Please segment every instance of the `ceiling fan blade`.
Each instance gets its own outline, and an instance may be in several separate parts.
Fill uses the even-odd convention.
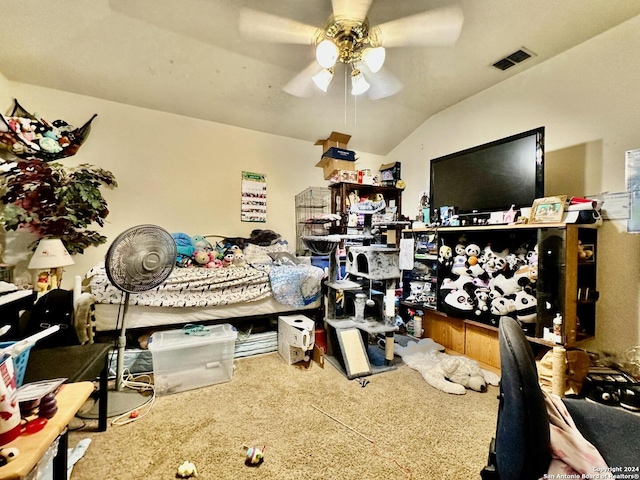
[[[347,18],[356,20],[362,22],[366,17],[372,2],[372,0],[332,0],[332,5],[333,15],[335,19]]]
[[[295,76],[283,87],[283,91],[291,95],[298,97],[309,97],[320,92],[320,91],[311,78],[323,69],[315,60],[303,70]]]
[[[376,73],[371,72],[365,65],[359,65],[358,67],[361,71],[371,86],[367,92],[369,99],[376,100],[388,97],[394,95],[400,91],[404,86],[400,80],[390,71],[384,67]]]
[[[463,22],[463,13],[460,7],[454,6],[431,10],[381,24],[371,28],[370,33],[376,44],[386,47],[411,46],[447,46],[455,44],[460,35]]]
[[[277,43],[284,43],[308,45],[315,45],[324,32],[320,29],[316,27],[283,17],[247,8],[243,8],[240,12],[239,26],[241,34],[247,39]]]

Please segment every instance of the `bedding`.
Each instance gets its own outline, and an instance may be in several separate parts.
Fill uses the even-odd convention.
[[[270,295],[269,276],[266,271],[247,266],[245,267],[221,268],[212,269],[199,267],[183,268],[174,268],[168,279],[156,288],[148,291],[131,295],[131,305],[181,307],[201,307],[222,305],[259,300]],[[97,303],[117,304],[121,302],[122,296],[122,291],[113,285],[107,277],[103,262],[90,270],[87,275],[90,279],[90,287]]]
[[[155,327],[192,322],[255,316],[317,308],[321,305],[321,284],[324,273],[322,269],[306,263],[298,264],[279,260],[287,256],[289,246],[285,241],[268,246],[246,245],[244,255],[248,265],[243,267],[209,268],[192,266],[187,268],[175,267],[166,281],[154,289],[131,295],[127,317],[127,328]],[[100,262],[85,275],[96,303],[95,314],[96,331],[116,331],[119,306],[123,299],[123,292],[112,284],[107,277],[104,262]]]

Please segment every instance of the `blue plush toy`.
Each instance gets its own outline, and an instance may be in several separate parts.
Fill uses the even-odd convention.
[[[188,234],[184,233],[171,233],[172,236],[176,244],[178,257],[177,262],[179,265],[183,258],[191,258],[196,250],[196,248],[192,242],[192,238]]]
[[[214,250],[212,245],[205,237],[200,235],[197,235],[192,237],[191,238],[192,245],[196,247],[196,249],[201,250],[210,251]]]

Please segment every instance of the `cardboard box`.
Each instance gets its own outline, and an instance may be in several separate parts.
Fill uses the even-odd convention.
[[[351,161],[333,159],[328,157],[323,157],[315,166],[323,168],[324,179],[328,181],[331,177],[334,171],[355,171],[355,162]],[[357,176],[356,179],[357,182]]]
[[[215,384],[231,380],[233,373],[233,363],[237,331],[229,324],[219,324],[205,327],[198,335],[188,335],[184,329],[161,331],[153,333],[149,340],[148,347],[152,355],[155,391],[160,396]]]
[[[283,345],[279,345],[278,351],[280,355],[285,361],[288,365],[292,365],[298,363],[298,362],[309,361],[311,352],[298,347],[294,347],[285,343]]]
[[[345,134],[337,132],[332,132],[327,139],[319,139],[314,145],[321,145],[323,154],[330,148],[335,147],[343,149],[346,149],[348,143],[351,137],[350,135]]]
[[[328,157],[334,159],[342,160],[355,161],[356,159],[354,151],[336,147],[331,147],[321,155],[324,157]]]
[[[278,338],[279,344],[281,341],[293,346],[303,348],[308,351],[313,348],[315,326],[314,321],[303,315],[291,315],[287,316],[278,316]]]
[[[289,364],[293,364],[304,360],[308,360],[308,352],[313,349],[315,338],[315,326],[314,321],[303,315],[292,315],[288,316],[278,316],[278,351],[282,358]]]

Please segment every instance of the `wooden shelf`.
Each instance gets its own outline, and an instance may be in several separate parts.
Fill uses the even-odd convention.
[[[553,348],[556,343],[541,338],[545,327],[549,329],[556,312],[563,316],[565,347],[572,347],[578,342],[592,337],[595,332],[597,298],[578,299],[580,290],[597,292],[596,273],[596,261],[583,262],[579,258],[579,244],[589,244],[594,246],[594,259],[597,258],[597,224],[540,223],[533,224],[493,225],[405,229],[403,234],[417,237],[429,233],[435,234],[439,245],[445,244],[453,247],[464,232],[469,242],[478,243],[480,247],[501,242],[512,250],[520,244],[538,245],[538,267],[540,274],[534,290],[537,300],[537,325],[528,331],[527,339],[536,350]],[[470,318],[450,317],[444,312],[402,301],[403,308],[421,309],[424,313],[423,327],[426,335],[447,348],[493,366],[499,367],[498,327]],[[445,277],[456,278],[438,268],[437,277],[439,285]],[[583,327],[578,331],[578,317]]]

